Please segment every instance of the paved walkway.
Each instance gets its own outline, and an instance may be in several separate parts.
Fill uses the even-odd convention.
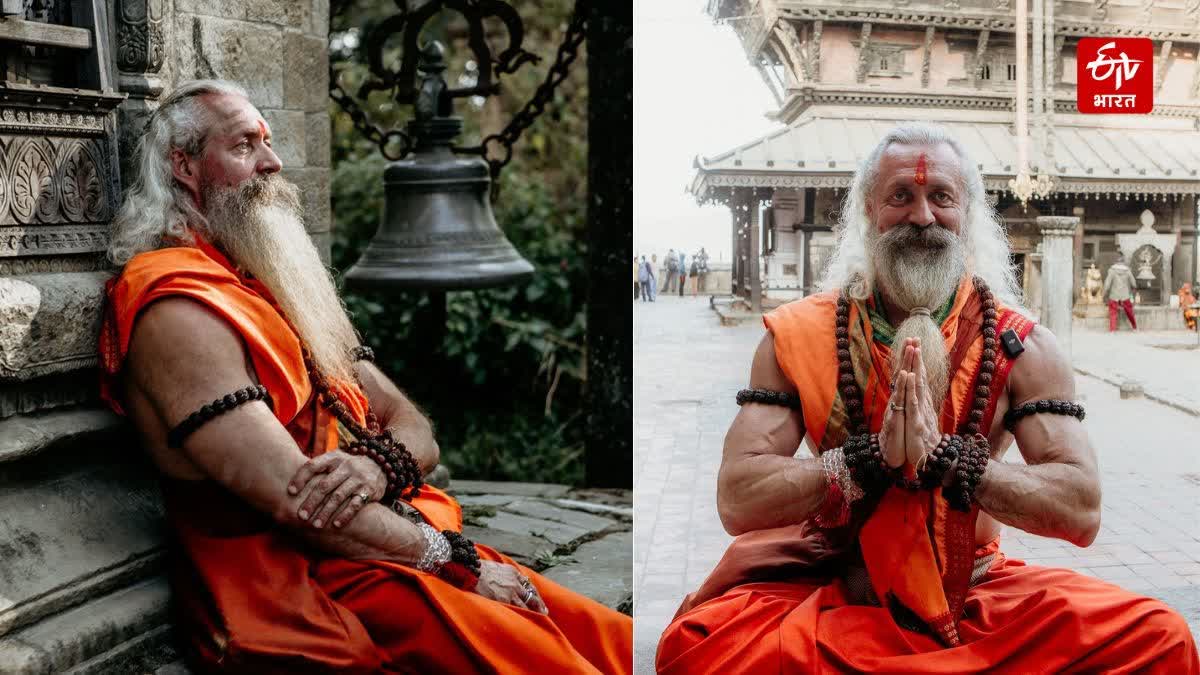
[[[731,538],[722,529],[715,508],[715,486],[724,434],[737,410],[733,393],[746,385],[752,353],[764,330],[759,323],[723,329],[703,298],[660,297],[656,303],[636,303],[634,332],[635,472],[634,588],[635,592],[635,665],[637,672],[653,673],[653,656],[658,638],[684,595],[695,589],[716,563]],[[1120,399],[1116,387],[1095,378],[1078,376],[1078,396],[1089,408],[1086,423],[1101,460],[1104,495],[1102,530],[1096,542],[1087,549],[1005,528],[1005,553],[1037,564],[1064,566],[1161,598],[1183,611],[1200,635],[1200,455],[1193,440],[1200,431],[1200,419],[1149,399]],[[1200,353],[1154,349],[1152,334],[1111,336],[1077,333],[1074,338],[1081,361],[1118,372],[1136,373],[1148,391],[1189,386],[1193,395],[1200,390]]]
[[[1116,385],[1124,381],[1139,382],[1144,386],[1146,397],[1200,417],[1200,353],[1196,334],[1182,331],[1158,332],[1132,332],[1125,328],[1115,333],[1078,330],[1072,335],[1076,370]]]

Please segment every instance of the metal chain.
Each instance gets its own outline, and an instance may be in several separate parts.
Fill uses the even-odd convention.
[[[342,89],[331,64],[330,69],[330,96],[350,117],[355,127],[370,141],[376,144],[385,158],[391,161],[397,161],[408,155],[412,146],[411,139],[408,134],[399,129],[394,129],[383,132],[370,121],[354,99]],[[400,153],[389,152],[388,148],[393,138],[399,141]]]
[[[587,16],[591,0],[576,0],[572,16],[562,43],[558,48],[555,61],[533,96],[499,133],[486,136],[478,146],[453,148],[456,153],[480,155],[487,161],[492,181],[492,197],[497,196],[499,171],[513,159],[513,147],[522,134],[544,111],[546,106],[552,102],[555,91],[569,74],[569,69],[577,57],[579,47],[586,38]],[[329,77],[330,97],[350,116],[355,128],[378,147],[386,159],[396,161],[408,155],[412,148],[411,137],[402,130],[396,129],[383,132],[370,121],[355,99],[343,90],[338,82],[331,59]],[[498,158],[492,158],[488,148],[498,144],[503,152]],[[393,139],[399,142],[400,153],[389,152],[388,148]]]
[[[485,137],[479,146],[468,148],[455,148],[455,152],[479,154],[488,162],[492,181],[493,199],[498,189],[498,177],[502,168],[510,162],[513,156],[513,147],[524,131],[543,113],[546,106],[552,101],[555,90],[569,74],[569,68],[577,57],[578,49],[586,37],[587,18],[590,0],[576,0],[573,14],[563,41],[558,49],[555,61],[548,71],[545,79],[533,96],[500,133]],[[488,148],[497,143],[503,148],[503,154],[498,158],[492,158]]]

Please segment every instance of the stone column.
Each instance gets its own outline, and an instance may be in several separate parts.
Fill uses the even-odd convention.
[[[1065,354],[1070,355],[1072,321],[1074,234],[1080,223],[1080,218],[1075,216],[1037,216],[1036,221],[1042,235],[1042,310],[1041,323],[1054,333]]]
[[[748,199],[749,213],[749,254],[747,260],[751,310],[757,313],[762,311],[762,289],[760,269],[761,239],[761,224],[760,201],[756,195]]]

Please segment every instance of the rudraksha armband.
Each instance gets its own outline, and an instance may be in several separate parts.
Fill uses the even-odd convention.
[[[245,387],[215,400],[192,413],[167,433],[166,440],[169,448],[182,448],[184,440],[199,428],[219,415],[226,413],[243,404],[258,400],[266,402],[268,406],[272,407],[273,403],[265,386],[260,384]]]
[[[1055,399],[1044,399],[1024,403],[1008,410],[1004,416],[1004,426],[1011,433],[1018,422],[1025,417],[1035,414],[1053,414],[1071,416],[1083,421],[1085,417],[1085,409],[1081,404],[1070,401]]]
[[[756,403],[781,406],[793,409],[799,409],[801,405],[799,396],[794,393],[754,388],[756,389],[743,389],[737,392],[736,399],[739,406],[749,403]]]

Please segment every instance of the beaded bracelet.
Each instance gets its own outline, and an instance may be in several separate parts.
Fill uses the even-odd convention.
[[[1076,417],[1079,421],[1083,421],[1085,417],[1085,410],[1081,404],[1065,400],[1051,399],[1042,399],[1044,400],[1030,401],[1011,409],[1006,412],[1003,420],[1005,428],[1011,433],[1017,422],[1025,417],[1035,414],[1046,413]]]
[[[422,522],[417,524],[426,541],[426,547],[421,559],[414,565],[417,569],[434,575],[463,590],[473,590],[478,581],[481,570],[480,560],[472,542],[460,533],[448,529],[440,532],[426,523]]]
[[[822,469],[827,485],[827,490],[824,498],[815,515],[817,524],[824,528],[840,527],[848,522],[851,505],[865,496],[864,491],[854,481],[846,464],[844,452],[841,448],[834,448],[821,454]]]
[[[373,350],[369,347],[364,345],[360,345],[351,350],[351,357],[353,361],[365,360],[371,362],[375,362],[375,356]]]
[[[269,407],[273,407],[273,403],[265,386],[260,384],[246,387],[226,395],[207,404],[191,414],[180,423],[169,431],[166,438],[168,447],[173,448],[182,448],[184,440],[201,426],[218,416],[234,409],[242,404],[257,400],[263,400]]]
[[[349,443],[344,450],[349,454],[366,456],[379,466],[387,478],[387,486],[381,501],[390,502],[398,498],[410,499],[418,495],[423,483],[423,479],[418,463],[402,442],[395,440],[390,431],[385,429],[376,435],[358,439]]]
[[[889,469],[884,462],[877,434],[858,434],[847,437],[842,446],[846,465],[854,481],[862,490],[866,496],[875,496],[881,494],[890,483]]]
[[[739,406],[749,403],[757,403],[782,406],[794,409],[799,409],[801,405],[799,396],[793,393],[763,389],[742,389],[736,393],[736,401]]]
[[[920,489],[931,489],[943,484],[945,474],[962,453],[964,441],[961,436],[946,433],[942,435],[938,445],[927,457],[918,471],[917,481]]]

